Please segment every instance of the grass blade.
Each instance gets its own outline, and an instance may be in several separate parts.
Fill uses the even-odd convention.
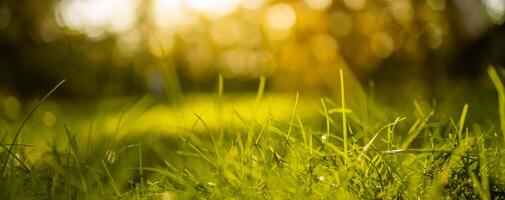
[[[489,66],[488,69],[488,74],[498,93],[499,108],[500,126],[502,133],[504,141],[505,139],[505,88],[502,81],[501,80],[494,67],[495,66]]]
[[[343,70],[341,69],[339,70],[340,74],[340,78],[341,94],[341,104],[342,104],[341,108],[343,112],[342,113],[342,123],[343,133],[344,151],[344,164],[347,164],[347,151],[347,121],[346,117],[345,94],[344,83]]]
[[[46,101],[48,97],[52,95],[66,80],[62,80],[39,101],[36,105],[30,112],[26,118],[23,121],[20,127],[17,131],[8,149],[7,153],[7,157],[2,166],[1,175],[3,179],[5,171],[5,170],[15,145],[14,145],[26,124],[33,115],[38,108]]]

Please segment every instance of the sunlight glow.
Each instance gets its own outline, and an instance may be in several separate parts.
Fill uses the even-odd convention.
[[[379,33],[374,34],[371,41],[371,48],[374,54],[379,57],[384,58],[385,58],[389,57],[392,53],[394,49],[394,42],[391,36],[387,33],[383,32],[379,32]]]
[[[229,19],[225,19],[227,20],[222,20],[212,25],[212,26],[210,30],[210,35],[213,40],[216,44],[224,46],[229,45],[235,43],[241,39],[243,34],[240,32],[244,30],[241,26],[240,22],[235,20]]]
[[[162,28],[173,28],[191,24],[196,20],[192,16],[185,4],[184,0],[155,0],[152,5],[154,22],[158,26]]]
[[[505,20],[505,1],[503,0],[484,0],[483,2],[486,8],[488,14],[492,22],[496,24],[502,24]]]
[[[242,0],[241,5],[241,7],[249,10],[253,10],[261,8],[265,3],[265,0]]]
[[[359,10],[363,9],[366,3],[366,0],[345,0],[343,1],[345,5],[345,6],[352,10]]]
[[[16,120],[21,116],[22,106],[21,102],[15,97],[13,96],[9,96],[2,102],[4,103],[0,104],[0,108],[2,108],[4,116],[11,120]]]
[[[240,4],[240,0],[186,0],[186,2],[189,8],[193,10],[204,14],[208,16],[209,17],[221,17],[229,14],[234,12]]]
[[[136,20],[136,12],[138,1],[134,0],[64,0],[57,7],[58,23],[71,29],[83,32],[90,37],[101,37],[107,32],[119,33],[130,29],[134,24]]]
[[[310,39],[310,46],[313,54],[316,59],[316,60],[324,62],[330,62],[335,60],[336,59],[336,55],[338,51],[338,44],[334,38],[329,35],[325,34],[318,34]]]
[[[44,125],[47,127],[51,127],[55,124],[56,120],[56,116],[52,112],[48,111],[44,113],[43,118],[42,120]]]
[[[314,10],[321,11],[326,9],[330,7],[332,3],[332,0],[305,0],[305,1],[309,8],[310,8]]]
[[[267,14],[267,22],[270,27],[276,29],[283,30],[287,30],[289,29],[295,24],[296,20],[296,16],[295,12],[292,7],[287,4],[283,3],[279,3],[272,6],[268,9]]]

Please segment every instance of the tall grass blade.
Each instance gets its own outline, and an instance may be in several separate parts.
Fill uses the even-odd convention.
[[[348,155],[347,146],[347,123],[346,114],[345,95],[343,71],[342,69],[339,70],[340,74],[340,78],[341,94],[341,108],[343,112],[342,113],[342,125],[343,133],[344,151],[344,164],[347,164]]]
[[[265,77],[263,74],[261,77],[260,75],[260,79],[257,93],[254,105],[256,105],[253,107],[257,108],[258,107],[261,100],[263,96],[266,82]]]
[[[291,134],[292,128],[294,122],[294,118],[295,119],[298,106],[299,98],[299,93],[297,92],[296,96],[295,103],[292,113],[290,124],[287,135],[288,139],[290,135]]]
[[[7,156],[2,166],[1,175],[3,179],[5,171],[7,163],[8,163],[16,142],[26,124],[38,108],[46,101],[48,97],[52,95],[66,80],[62,80],[39,101],[34,108],[30,111],[28,115],[23,121],[20,127],[17,131],[9,147],[7,152]]]
[[[324,115],[325,113],[326,127],[326,131],[325,136],[328,137],[329,137],[330,131],[330,121],[328,112],[325,102],[323,98],[321,98],[321,102],[323,107]]]
[[[502,81],[501,80],[494,67],[495,66],[489,66],[488,69],[488,74],[496,89],[498,94],[499,108],[500,126],[502,133],[503,138],[505,141],[505,88]]]
[[[111,183],[112,184],[110,184],[114,191],[118,197],[121,196],[121,193],[115,181],[112,176],[112,175],[109,170],[106,164],[102,158],[101,162]]]
[[[458,133],[459,139],[460,139],[464,138],[462,136],[464,125],[468,110],[468,104],[465,104],[462,111],[459,121],[458,126]]]

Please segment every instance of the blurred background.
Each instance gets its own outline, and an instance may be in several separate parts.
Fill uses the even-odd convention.
[[[296,1],[250,0],[54,0],[41,1],[20,0],[5,0],[0,2],[0,93],[23,98],[39,97],[63,78],[68,82],[60,89],[57,95],[70,98],[86,99],[107,96],[134,96],[150,92],[162,96],[168,93],[214,92],[219,73],[224,77],[226,90],[234,92],[256,91],[259,76],[267,76],[267,89],[276,92],[300,91],[307,94],[325,94],[334,90],[338,80],[338,69],[343,68],[349,78],[366,87],[399,87],[429,95],[436,92],[439,85],[464,80],[465,84],[482,78],[488,64],[502,65],[505,61],[505,25],[505,0],[300,0]]]

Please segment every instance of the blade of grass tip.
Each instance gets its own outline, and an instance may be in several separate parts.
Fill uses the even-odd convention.
[[[247,147],[250,147],[253,141],[254,124],[249,124],[232,105],[231,103],[227,104],[229,105],[233,112],[239,119],[244,125],[246,127],[247,131],[247,136],[246,143],[245,141]]]
[[[417,100],[414,100],[414,105],[416,110],[420,116],[420,118],[425,118],[425,112],[424,114],[423,110]]]
[[[224,80],[222,74],[219,74],[218,77],[218,83],[217,104],[217,108],[219,120],[220,124],[221,122],[221,118],[222,110],[223,100],[224,84]]]
[[[490,65],[488,68],[488,74],[497,91],[498,95],[499,107],[500,126],[503,136],[504,141],[505,139],[505,88],[494,67],[495,66]]]
[[[221,100],[223,96],[224,84],[224,80],[222,74],[219,74],[218,77],[218,98]]]
[[[257,93],[254,106],[256,108],[258,107],[262,97],[263,97],[265,86],[265,76],[263,75],[261,76],[260,77],[259,84]]]
[[[248,130],[250,130],[251,129],[249,125],[240,114],[230,102],[229,104],[228,104],[232,111],[233,111],[233,115],[234,114],[239,118],[240,122],[242,122],[247,129]]]
[[[402,121],[406,119],[404,116],[403,118],[397,117],[394,122],[394,125],[388,128],[388,150],[390,150],[391,149],[393,145],[393,141],[394,139],[393,134],[394,134],[397,123]]]
[[[66,157],[65,155],[66,161],[66,167],[70,167],[70,163],[71,155],[75,155],[73,154],[72,153],[72,145],[71,138],[75,137],[73,135],[73,134],[68,131],[66,127],[65,129],[65,133],[67,137],[67,145],[65,149],[66,153]]]
[[[110,172],[103,159],[101,161],[103,166],[105,170],[107,175],[111,182],[111,186],[116,194],[117,196],[121,196],[121,193]]]
[[[342,122],[343,132],[344,150],[344,164],[347,164],[347,125],[346,112],[342,112]],[[345,103],[345,96],[344,83],[343,70],[341,69],[339,70],[340,74],[340,80],[341,92],[341,96],[342,110],[344,111],[346,110]]]
[[[7,152],[7,156],[2,166],[1,174],[2,178],[3,178],[5,170],[6,167],[11,155],[16,142],[24,127],[29,120],[35,112],[47,99],[50,96],[67,80],[62,80],[39,101],[34,108],[30,111],[28,115],[23,121],[20,127],[17,131],[11,143],[11,147],[10,145]]]
[[[265,128],[266,130],[268,126],[269,127],[271,119],[272,120],[271,118],[267,118],[264,123],[259,134],[258,135],[256,140],[255,143],[258,144],[260,139],[261,139],[262,136],[265,131]]]
[[[210,164],[215,168],[217,168],[216,164],[213,163],[209,157],[204,154],[201,150],[192,143],[189,143],[189,147],[191,147],[199,156],[200,157],[207,161]]]
[[[326,133],[325,133],[327,138],[329,139],[330,129],[330,124],[329,115],[326,107],[325,102],[323,98],[321,98],[321,101],[325,115],[326,123]]]
[[[400,145],[400,149],[407,149],[407,148],[413,141],[418,135],[425,127],[428,122],[434,114],[434,113],[433,109],[424,119],[425,120],[418,119],[412,126],[407,133],[407,137],[404,142]]]
[[[210,135],[213,143],[214,149],[216,156],[217,160],[220,161],[220,157],[218,149],[219,149],[217,143],[215,139],[214,134],[211,133],[209,128],[207,124],[199,114],[193,113],[204,126],[206,129],[208,135]]]
[[[292,114],[291,119],[289,126],[289,128],[287,134],[285,136],[285,144],[290,147],[291,145],[289,141],[290,136],[295,117],[296,117],[296,111],[298,106],[299,96],[299,92],[297,92],[296,96],[295,103]],[[286,150],[286,146],[284,146],[282,152],[283,156]]]
[[[271,119],[267,118],[263,124],[261,130],[255,139],[253,150],[250,155],[251,157],[252,155],[254,150],[256,150],[259,156],[262,158],[263,162],[265,162],[263,154],[260,147],[259,142],[262,136],[265,131],[265,130],[269,125],[269,123]]]
[[[356,160],[357,161],[359,161],[364,154],[368,151],[370,147],[377,138],[380,133],[384,131],[382,130],[388,129],[388,133],[391,127],[395,127],[397,123],[402,121],[406,118],[396,118],[396,120],[394,122],[387,124],[379,129],[369,142],[363,147],[363,149],[360,154]]]
[[[463,130],[466,117],[468,110],[469,105],[467,104],[465,104],[462,111],[459,121],[458,126],[458,135],[459,139],[462,139],[462,134]]]
[[[298,115],[296,118],[297,118],[298,125],[299,124],[303,139],[305,149],[307,149],[307,145],[306,132],[305,132],[303,124],[300,119]]]
[[[291,133],[292,128],[296,114],[297,109],[299,100],[299,93],[297,92],[296,94],[295,103],[292,114],[290,124],[287,135],[288,140]]]
[[[116,125],[116,129],[113,135],[114,139],[116,139],[122,127],[123,121],[124,118],[127,113],[128,109],[128,103],[126,103],[123,107],[120,114],[119,118]]]
[[[430,153],[430,154],[437,153],[449,153],[453,152],[451,150],[439,149],[396,149],[392,150],[382,151],[383,154],[392,154],[409,153],[415,153],[419,154]]]
[[[78,151],[78,147],[76,139],[76,134],[71,132],[67,124],[64,124],[65,133],[66,133],[69,146],[70,149],[76,158],[76,160],[79,162],[78,158],[77,160]]]

